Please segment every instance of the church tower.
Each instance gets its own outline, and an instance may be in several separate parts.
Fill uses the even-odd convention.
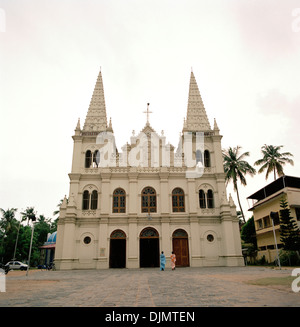
[[[111,120],[107,122],[107,117],[102,76],[101,71],[98,76],[84,124],[82,128],[79,119],[73,136],[74,144],[69,196],[64,198],[60,211],[58,226],[55,262],[58,269],[93,269],[155,267],[159,267],[159,254],[163,250],[168,260],[173,250],[177,257],[177,266],[190,266],[194,267],[209,266],[243,266],[238,220],[235,206],[231,197],[227,198],[221,146],[221,135],[215,119],[212,128],[209,121],[194,74],[191,71],[186,115],[178,147],[166,143],[166,135],[157,133],[149,122],[149,103],[147,107],[147,121],[144,128],[136,135],[134,131],[129,141],[120,149],[116,148]]]

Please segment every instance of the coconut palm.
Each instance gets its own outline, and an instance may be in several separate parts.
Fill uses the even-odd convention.
[[[0,209],[0,210],[2,214],[1,226],[5,231],[6,235],[12,227],[14,223],[15,217],[15,212],[19,209],[13,208],[5,210],[1,208]]]
[[[240,154],[240,148],[242,147],[238,146],[234,148],[231,147],[227,150],[223,150],[224,169],[226,176],[226,185],[231,181],[233,182],[234,189],[237,193],[237,197],[240,209],[243,219],[245,224],[245,218],[240,201],[238,188],[237,181],[239,180],[242,185],[247,185],[245,175],[248,174],[252,176],[257,172],[248,162],[243,159],[248,156],[249,156],[249,152],[247,152]]]
[[[253,164],[258,166],[261,165],[260,170],[259,168],[258,173],[262,173],[263,171],[267,170],[266,175],[266,180],[271,172],[275,173],[274,174],[274,180],[276,180],[276,171],[279,177],[284,175],[283,168],[283,166],[287,163],[291,164],[292,165],[294,164],[293,160],[288,157],[294,156],[289,152],[280,153],[280,149],[284,146],[280,146],[266,145],[266,144],[260,148],[263,155],[263,158],[256,161],[256,162]]]
[[[22,221],[26,220],[27,218],[27,225],[29,224],[29,220],[35,221],[36,219],[35,213],[34,211],[34,207],[27,207],[25,211],[23,212],[21,212],[22,217]]]

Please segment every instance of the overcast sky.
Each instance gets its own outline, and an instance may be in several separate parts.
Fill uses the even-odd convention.
[[[50,218],[58,203],[69,191],[69,176],[71,170],[73,143],[72,137],[79,117],[83,125],[100,67],[103,78],[107,115],[111,117],[118,149],[128,141],[134,129],[137,133],[144,127],[146,120],[144,112],[149,101],[151,110],[150,123],[157,132],[163,130],[170,144],[176,145],[186,115],[190,74],[192,66],[211,125],[215,117],[223,137],[222,148],[240,145],[243,152],[250,151],[249,164],[261,158],[260,147],[265,144],[284,145],[283,150],[294,153],[295,166],[285,166],[285,175],[300,176],[299,124],[300,120],[300,4],[297,0],[258,1],[234,0],[229,1],[215,0],[178,1],[156,0],[93,0],[34,0],[18,1],[0,0],[0,117],[1,121],[0,138],[0,207],[6,210],[13,207],[19,209],[18,213],[30,206],[34,206],[38,213]],[[273,180],[272,176],[266,181],[263,173],[252,178],[247,176],[247,187],[239,187],[243,208],[247,217],[251,216],[246,198]],[[228,189],[237,204],[236,195],[229,184]]]

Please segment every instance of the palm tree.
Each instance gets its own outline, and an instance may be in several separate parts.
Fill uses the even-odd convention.
[[[15,208],[13,208],[5,210],[1,208],[0,209],[0,210],[2,214],[2,218],[0,221],[0,235],[2,240],[0,248],[0,250],[2,258],[3,260],[3,255],[5,252],[4,246],[5,242],[5,238],[6,238],[9,232],[15,225],[16,221],[15,216],[15,212],[18,210]]]
[[[242,147],[238,146],[234,148],[229,147],[229,150],[223,150],[224,170],[226,175],[225,180],[226,178],[226,186],[231,180],[233,183],[234,189],[237,193],[237,197],[240,209],[243,219],[245,224],[245,218],[240,201],[238,188],[237,183],[239,179],[242,185],[247,185],[245,175],[249,173],[252,177],[256,172],[256,171],[247,161],[243,160],[246,156],[249,156],[249,151],[242,154],[239,153],[241,148]]]
[[[22,217],[22,221],[23,221],[27,219],[27,225],[29,224],[29,220],[35,221],[36,219],[34,209],[34,207],[27,207],[25,211],[23,212],[21,212]]]
[[[263,158],[258,160],[253,164],[256,165],[262,165],[258,171],[258,173],[262,173],[265,170],[267,170],[266,175],[266,180],[271,172],[273,171],[274,173],[274,180],[276,180],[276,171],[279,177],[284,175],[283,169],[283,165],[287,163],[294,165],[293,159],[287,158],[293,156],[290,152],[286,152],[282,153],[279,152],[280,150],[283,146],[279,146],[267,145],[266,144],[260,148],[263,155]]]
[[[12,227],[15,219],[15,212],[19,209],[13,208],[5,210],[1,208],[0,209],[2,216],[1,227],[5,230],[5,234],[7,234]]]

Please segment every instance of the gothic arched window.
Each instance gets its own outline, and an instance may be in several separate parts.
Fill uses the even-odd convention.
[[[210,208],[214,208],[214,195],[212,190],[210,188],[207,193],[207,207]]]
[[[196,166],[200,161],[203,165],[203,161],[202,152],[199,150],[197,150],[196,153]]]
[[[93,190],[91,196],[91,210],[95,210],[97,209],[98,197],[98,192],[95,190]]]
[[[175,188],[172,192],[172,202],[173,212],[184,212],[185,210],[184,192],[181,188]]]
[[[87,150],[85,154],[85,168],[90,168],[92,161],[92,152],[89,150]]]
[[[205,150],[204,153],[204,166],[207,167],[211,167],[210,156],[210,152],[207,150]]]
[[[93,166],[98,167],[100,162],[100,152],[101,151],[98,150],[94,151],[93,156]]]
[[[205,192],[201,189],[199,192],[199,200],[200,208],[206,208],[206,201]]]
[[[82,210],[88,210],[89,208],[89,190],[88,192],[87,190],[83,192],[83,199],[82,206]]]
[[[113,213],[125,213],[126,209],[126,194],[124,190],[120,188],[117,188],[113,193]]]
[[[157,211],[156,198],[156,191],[151,187],[147,187],[143,189],[141,199],[141,211],[144,212],[155,212]]]

